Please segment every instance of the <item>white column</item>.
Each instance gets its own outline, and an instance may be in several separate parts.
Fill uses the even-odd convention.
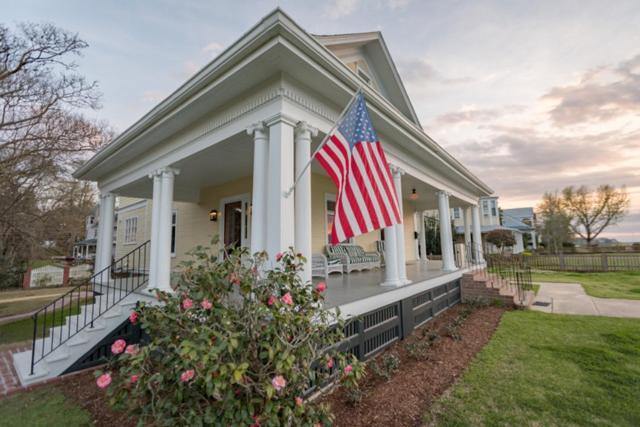
[[[532,249],[537,249],[537,240],[536,233],[537,232],[533,231],[530,233],[530,237],[532,242]]]
[[[398,262],[398,252],[395,226],[393,226],[384,228],[384,238],[385,260],[385,280],[382,284],[382,286],[400,286],[404,283],[399,279]]]
[[[472,217],[473,239],[473,249],[475,256],[475,261],[480,263],[484,262],[482,241],[481,232],[480,216],[478,204],[472,207]]]
[[[103,237],[102,228],[102,224],[104,216],[104,203],[103,198],[101,193],[98,198],[99,202],[98,211],[98,223],[96,248],[96,252],[94,258],[94,274],[95,274],[102,270],[102,249],[101,249]]]
[[[100,222],[101,239],[98,243],[100,247],[100,258],[99,269],[102,270],[111,265],[113,254],[113,241],[115,201],[115,196],[111,193],[106,193],[101,195],[101,205],[103,205],[101,212],[103,215]]]
[[[421,261],[427,261],[426,244],[426,231],[424,223],[424,210],[419,213],[419,242],[421,251],[420,258]]]
[[[411,282],[407,279],[406,266],[406,253],[405,255],[406,248],[405,241],[404,222],[402,196],[402,187],[401,178],[405,171],[398,167],[392,167],[391,170],[393,175],[395,188],[398,198],[398,204],[402,223],[394,225],[396,235],[398,275],[401,284],[407,284]]]
[[[285,193],[289,190],[294,181],[294,129],[295,123],[280,117],[266,124],[269,126],[268,173],[266,249],[272,261],[277,253],[285,250],[294,245],[294,197],[286,197]]]
[[[254,136],[253,176],[252,174],[252,205],[251,228],[251,254],[265,250],[266,238],[267,187],[268,155],[268,139],[266,126],[261,122],[249,126],[247,130],[247,134]]]
[[[295,211],[295,249],[301,253],[307,259],[307,263],[304,267],[301,277],[304,283],[312,279],[311,263],[312,249],[311,232],[312,228],[311,197],[311,172],[310,167],[307,167],[303,175],[300,174],[308,163],[311,156],[311,137],[317,135],[317,129],[310,126],[305,122],[299,122],[296,127],[295,132],[295,178],[300,177],[294,193]]]
[[[471,260],[472,253],[473,253],[472,249],[471,236],[471,215],[472,215],[470,206],[466,206],[468,207],[463,208],[464,230],[464,237],[466,256],[468,260]]]
[[[159,171],[161,184],[157,236],[158,243],[157,254],[156,283],[154,287],[164,291],[171,292],[171,229],[174,180],[179,171],[175,169],[167,167]]]
[[[456,270],[455,263],[451,226],[450,210],[448,201],[449,195],[444,191],[440,191],[438,194],[438,206],[439,212],[440,234],[443,269],[446,271],[451,271]]]
[[[158,268],[158,249],[160,241],[159,232],[159,222],[161,202],[161,171],[156,171],[148,176],[153,180],[152,208],[152,211],[150,237],[149,272],[148,288],[157,288]]]

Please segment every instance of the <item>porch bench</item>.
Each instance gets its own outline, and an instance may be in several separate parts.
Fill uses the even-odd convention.
[[[312,277],[320,277],[327,278],[329,274],[336,272],[337,273],[343,274],[343,267],[339,258],[329,258],[322,254],[312,254]]]
[[[326,247],[327,256],[340,259],[345,272],[349,273],[352,271],[360,271],[369,269],[378,268],[381,266],[381,259],[379,253],[375,252],[365,252],[363,248],[354,244],[339,244],[334,246],[328,245]]]

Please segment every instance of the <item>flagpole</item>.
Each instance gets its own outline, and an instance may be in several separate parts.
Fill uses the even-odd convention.
[[[285,192],[284,193],[285,198],[288,198],[292,193],[298,183],[306,171],[310,166],[316,155],[336,129],[357,98],[358,94],[362,93],[362,87],[358,87],[351,100],[343,110],[333,126],[330,131],[326,134],[317,148],[313,153],[309,161],[298,175],[290,189]]]

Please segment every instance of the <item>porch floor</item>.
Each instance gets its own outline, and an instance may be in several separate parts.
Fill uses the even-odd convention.
[[[332,308],[369,297],[391,291],[399,289],[399,287],[385,287],[380,284],[384,282],[385,274],[384,268],[379,269],[369,270],[342,275],[334,273],[330,275],[325,281],[327,285],[327,290],[325,296],[325,308]],[[427,261],[425,262],[415,262],[407,264],[407,277],[412,283],[406,286],[418,283],[447,274],[442,268],[442,261]],[[323,278],[313,278],[313,284],[323,281]]]

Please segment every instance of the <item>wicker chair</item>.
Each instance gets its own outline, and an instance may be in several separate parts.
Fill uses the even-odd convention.
[[[334,246],[328,245],[326,247],[326,251],[329,258],[336,258],[340,259],[345,272],[349,273],[352,271],[360,271],[369,269],[378,268],[381,266],[381,262],[380,255],[376,252],[365,252],[363,248],[354,244],[339,244]]]
[[[329,259],[323,254],[312,254],[312,277],[320,277],[327,278],[329,274],[336,272],[342,274],[343,274],[343,267],[339,259]]]

